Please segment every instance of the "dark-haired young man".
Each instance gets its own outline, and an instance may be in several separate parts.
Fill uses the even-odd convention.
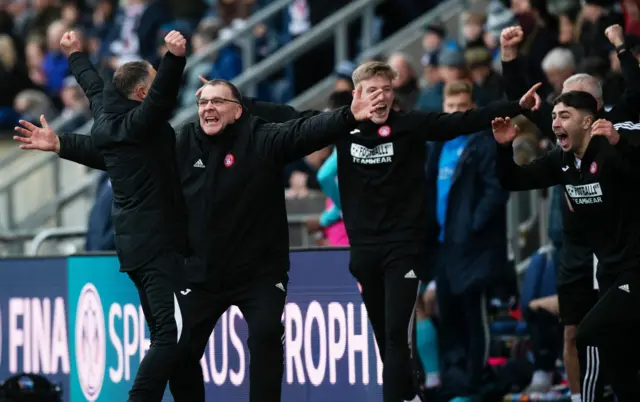
[[[636,340],[639,334],[640,317],[634,313],[640,306],[640,217],[636,206],[638,193],[633,186],[640,177],[636,149],[630,146],[623,136],[604,137],[610,134],[611,122],[597,119],[598,107],[596,99],[587,92],[571,91],[562,94],[554,101],[552,129],[560,145],[528,165],[518,166],[514,163],[511,143],[519,130],[507,120],[497,118],[493,123],[494,136],[499,144],[498,148],[497,169],[504,189],[516,191],[546,188],[555,185],[563,185],[569,209],[584,222],[582,233],[572,233],[592,249],[600,262],[597,274],[602,296],[600,300],[587,314],[577,328],[577,346],[591,345],[599,348],[601,364],[606,371],[620,402],[640,401],[638,364],[634,357],[638,351]]]

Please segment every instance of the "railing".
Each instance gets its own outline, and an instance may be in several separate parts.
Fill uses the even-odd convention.
[[[309,31],[277,51],[268,58],[244,70],[242,74],[232,81],[244,94],[255,85],[275,72],[282,69],[298,57],[308,52],[311,47],[333,37],[335,42],[334,50],[336,64],[347,59],[347,28],[348,24],[362,15],[362,47],[366,49],[371,47],[373,40],[373,31],[374,11],[376,6],[384,0],[357,0],[352,2],[324,20]],[[171,124],[175,127],[181,126],[197,117],[197,108],[191,107],[182,110],[172,119]]]

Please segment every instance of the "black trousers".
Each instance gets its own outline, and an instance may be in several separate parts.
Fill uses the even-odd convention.
[[[284,328],[281,319],[285,307],[288,284],[288,276],[283,274],[270,279],[263,278],[226,291],[213,293],[203,289],[197,289],[195,302],[198,312],[191,330],[191,340],[188,352],[177,362],[169,383],[170,390],[176,402],[205,402],[204,380],[200,360],[204,353],[210,336],[218,320],[227,309],[233,305],[239,308],[247,322],[249,335],[248,344],[250,355],[249,377],[250,381],[250,402],[281,402],[281,386],[284,369]]]
[[[453,293],[447,275],[439,273],[436,277],[436,291],[439,313],[439,331],[438,338],[441,360],[441,387],[438,393],[447,400],[457,397],[472,397],[479,394],[488,357],[490,340],[489,335],[486,293],[479,291],[470,291],[458,295]]]
[[[384,366],[383,377],[383,402],[397,402],[414,399],[416,392],[412,377],[412,365],[410,360],[409,343],[412,339],[411,322],[414,312],[419,281],[417,273],[425,268],[423,245],[416,243],[388,243],[368,246],[359,245],[351,247],[350,271],[362,287],[362,298],[367,310]]]
[[[619,275],[611,281],[599,280],[603,292],[599,301],[587,314],[578,327],[576,338],[579,352],[581,349],[588,350],[587,346],[594,346],[598,348],[600,364],[604,370],[607,378],[620,402],[640,401],[640,368],[638,340],[640,335],[640,273],[627,272]]]
[[[190,332],[190,301],[192,295],[184,279],[184,257],[178,254],[170,252],[163,252],[146,265],[128,273],[137,288],[145,318],[150,329],[150,347],[141,363],[129,394],[129,402],[161,402],[174,365],[186,349],[189,342]]]

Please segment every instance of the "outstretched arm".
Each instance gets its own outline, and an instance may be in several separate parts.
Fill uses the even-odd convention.
[[[93,113],[94,118],[98,117],[102,114],[103,108],[103,99],[102,94],[104,86],[103,80],[92,64],[87,53],[83,52],[81,42],[75,32],[71,31],[64,34],[60,42],[61,50],[67,55],[68,59],[70,72],[71,72],[90,102],[90,107]]]
[[[539,108],[541,101],[535,91],[540,87],[542,83],[537,83],[518,101],[504,101],[494,102],[484,107],[471,109],[465,112],[449,113],[440,113],[417,111],[410,112],[407,117],[412,120],[409,124],[413,127],[420,128],[425,141],[446,141],[462,135],[469,134],[485,130],[489,128],[493,119],[504,116],[509,117],[514,117],[520,114],[525,110],[535,110]]]
[[[301,118],[308,118],[320,114],[320,111],[310,110],[301,112],[288,105],[278,104],[260,101],[253,98],[244,97],[242,101],[244,107],[253,115],[271,123],[280,123]]]
[[[47,152],[56,152],[62,158],[99,170],[106,170],[104,160],[94,145],[91,136],[79,134],[64,133],[59,136],[50,128],[44,116],[41,116],[41,121],[42,127],[38,127],[31,123],[21,120],[20,123],[23,127],[16,127],[16,131],[22,136],[13,136],[15,141],[21,143],[20,148],[25,149],[41,150]]]
[[[346,135],[361,121],[371,118],[376,107],[382,100],[382,89],[366,95],[362,94],[361,85],[356,91],[351,107],[344,107],[332,112],[322,113],[316,116],[277,124],[270,123],[259,126],[253,132],[254,140],[257,145],[258,150],[268,158],[280,163],[285,163],[302,157],[334,143]]]

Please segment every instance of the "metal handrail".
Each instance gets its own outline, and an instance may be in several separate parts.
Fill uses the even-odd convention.
[[[51,228],[45,229],[39,232],[33,239],[27,251],[27,255],[32,256],[36,256],[41,245],[47,240],[51,238],[61,238],[59,239],[79,237],[86,235],[86,228],[75,227],[73,228],[59,227],[61,228]]]
[[[373,19],[373,8],[385,0],[356,0],[341,9],[304,34],[277,51],[268,58],[250,67],[232,81],[242,92],[248,87],[256,84],[261,80],[269,76],[291,62],[295,58],[307,52],[310,46],[321,43],[328,38],[334,35],[339,39],[341,30],[346,30],[347,25],[365,11],[365,17],[368,12],[371,17],[366,17],[363,25],[371,25],[366,20]],[[196,118],[197,114],[197,109],[193,107],[187,107],[179,112],[170,122],[175,127],[179,127]],[[336,45],[337,63],[345,59],[344,51]],[[363,31],[363,36],[371,35],[371,32]],[[364,41],[370,43],[370,38]]]
[[[278,0],[259,10],[238,28],[233,28],[233,34],[226,38],[218,39],[214,42],[206,46],[201,52],[189,58],[185,70],[187,71],[194,66],[205,60],[223,48],[243,37],[247,35],[251,35],[254,28],[265,21],[276,15],[289,5],[294,0]]]

